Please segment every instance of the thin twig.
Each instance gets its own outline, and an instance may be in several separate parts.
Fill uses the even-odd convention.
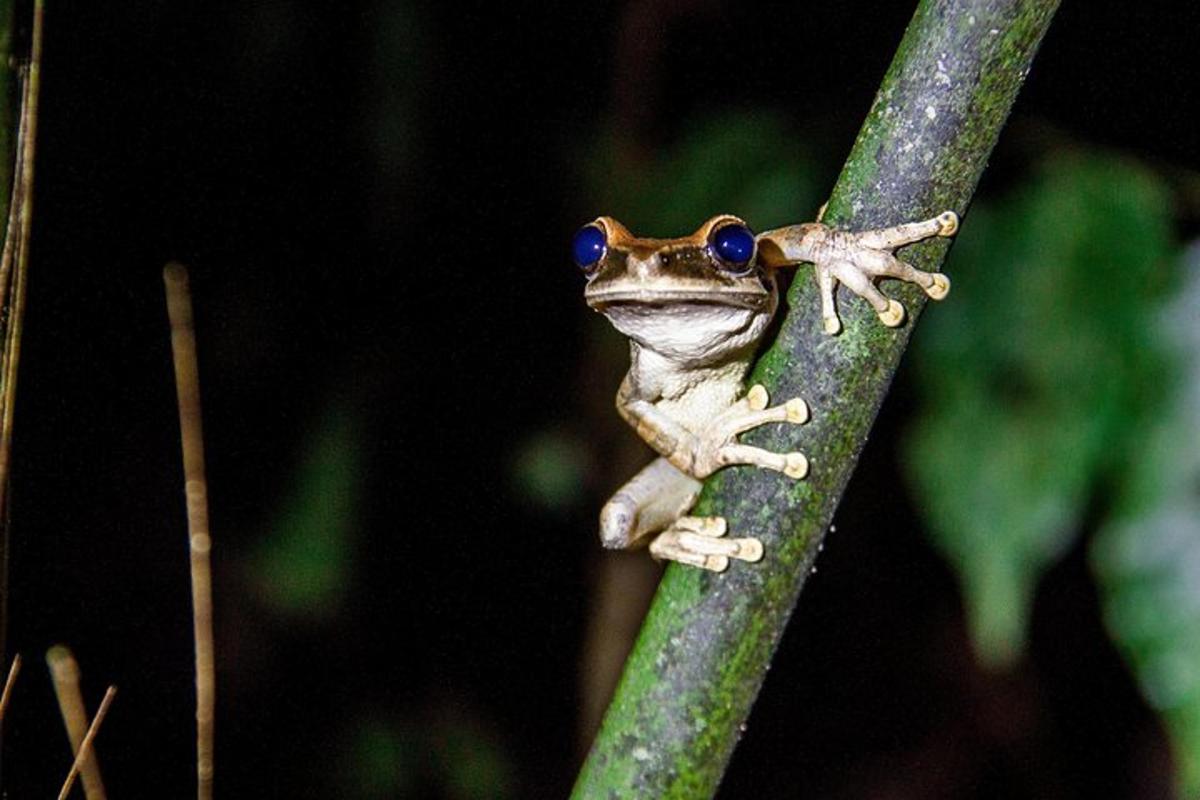
[[[78,664],[71,651],[67,646],[59,644],[49,649],[46,654],[46,661],[50,671],[60,711],[74,755],[79,756],[88,726],[88,718],[80,687],[80,672]],[[83,759],[80,770],[84,792],[88,800],[105,800],[106,795],[99,767],[98,758],[94,752]]]
[[[2,359],[0,363],[0,528],[0,654],[5,646],[7,617],[8,513],[8,484],[17,375],[25,304],[27,268],[33,207],[33,180],[42,51],[44,8],[43,0],[35,0],[30,60],[25,69],[12,189],[5,239],[0,257],[0,309],[8,310],[4,325]]]
[[[164,270],[180,418],[190,550],[196,671],[197,771],[197,791],[199,800],[212,800],[215,683],[209,522],[202,436],[199,382],[192,309],[186,267],[172,262]]]
[[[3,406],[0,421],[0,479],[7,480],[11,444],[14,401],[25,303],[26,281],[32,218],[34,168],[44,9],[42,0],[36,0],[34,11],[31,57],[25,82],[21,116],[19,124],[17,164],[14,189],[15,217],[10,217],[9,231],[5,242],[0,274],[16,266],[12,279],[13,295],[5,332],[3,376]],[[0,284],[6,292],[9,285],[8,276],[4,274]],[[0,493],[1,503],[5,493]]]
[[[13,658],[3,690],[3,692],[0,696],[0,725],[3,722],[11,697],[12,690],[21,667],[21,657],[19,653]]]
[[[100,726],[106,716],[117,691],[115,686],[110,685],[84,738],[58,797],[58,800],[66,800],[83,762],[90,753],[93,741],[98,732]]]

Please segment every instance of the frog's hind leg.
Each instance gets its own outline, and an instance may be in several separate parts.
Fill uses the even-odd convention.
[[[754,562],[762,558],[763,548],[758,539],[725,539],[726,523],[722,517],[683,517],[695,502],[701,485],[699,481],[681,472],[663,458],[658,458],[636,475],[615,494],[601,512],[600,534],[603,545],[611,549],[629,549],[640,545],[648,535],[662,531],[650,544],[650,553],[657,559],[666,559],[719,572],[727,569],[731,557]]]
[[[664,530],[689,510],[697,498],[702,483],[672,466],[665,458],[657,458],[637,474],[616,493],[602,509],[600,517],[600,533],[602,544],[608,549],[627,549],[637,546],[649,534]]]

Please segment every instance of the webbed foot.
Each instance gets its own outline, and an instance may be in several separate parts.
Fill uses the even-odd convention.
[[[876,284],[882,278],[892,278],[916,284],[933,300],[941,300],[948,294],[950,283],[946,275],[919,270],[892,254],[896,248],[932,237],[951,237],[958,231],[959,219],[954,211],[947,211],[927,220],[860,232],[837,231],[819,222],[791,226],[763,233],[760,237],[760,257],[769,267],[808,261],[814,264],[820,292],[824,331],[833,336],[843,329],[836,307],[835,294],[839,281],[871,304],[882,323],[890,327],[900,326],[906,317],[903,306],[880,291]]]
[[[830,231],[828,246],[824,252],[825,258],[816,262],[825,330],[833,335],[841,330],[841,323],[835,305],[834,292],[839,281],[871,304],[881,322],[888,327],[897,327],[905,321],[905,310],[899,302],[883,294],[875,284],[881,278],[893,278],[916,284],[933,300],[941,300],[949,293],[950,281],[944,274],[925,272],[894,256],[892,250],[933,236],[952,237],[958,230],[959,218],[953,211],[946,211],[931,219],[863,232]]]
[[[758,538],[724,538],[728,528],[723,517],[684,517],[678,518],[667,530],[657,536],[650,544],[650,554],[658,560],[666,559],[716,572],[723,572],[728,568],[731,558],[755,563],[762,559],[765,549]]]

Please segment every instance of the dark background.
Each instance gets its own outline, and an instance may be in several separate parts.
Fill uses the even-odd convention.
[[[197,308],[216,571],[219,683],[217,785],[220,796],[472,796],[453,777],[466,769],[499,776],[493,793],[516,797],[565,796],[579,761],[580,654],[597,559],[594,513],[623,475],[590,479],[582,501],[556,516],[540,512],[510,487],[513,456],[537,430],[578,424],[595,399],[580,396],[587,318],[566,246],[575,227],[600,213],[581,161],[609,125],[630,125],[647,148],[665,145],[712,107],[781,109],[809,134],[832,182],[912,11],[913,3],[299,3],[276,0],[246,4],[53,4],[48,8],[31,275],[12,482],[10,648],[28,659],[5,729],[4,787],[14,798],[55,792],[71,761],[40,656],[58,640],[74,646],[92,708],[110,681],[121,690],[97,745],[113,796],[186,796],[193,782],[192,640],[177,423],[160,270],[169,258],[190,264]],[[971,663],[953,576],[922,540],[913,509],[895,485],[894,436],[909,402],[901,375],[736,754],[723,797],[1161,797],[1170,783],[1164,737],[1104,634],[1080,550],[1072,553],[1038,588],[1029,661],[1015,675],[989,676]],[[1049,33],[982,191],[1004,186],[1055,137],[1097,143],[1187,170],[1197,169],[1199,11],[1189,2],[1095,3],[1067,0]],[[248,564],[289,491],[309,440],[330,407],[352,408],[362,429],[352,574],[335,607],[306,618],[279,616],[255,595]],[[408,772],[368,788],[356,770],[355,731],[363,719],[392,720]],[[617,60],[618,32],[639,12],[661,21],[632,52],[641,65]],[[1182,211],[1181,232],[1195,233],[1195,214]],[[479,768],[478,746],[500,763]]]

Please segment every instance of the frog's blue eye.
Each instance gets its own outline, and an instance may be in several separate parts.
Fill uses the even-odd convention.
[[[574,236],[572,247],[574,262],[583,269],[589,269],[593,267],[603,258],[606,248],[606,234],[596,223],[583,226]]]
[[[753,234],[745,225],[738,223],[729,223],[718,228],[710,234],[710,245],[717,256],[725,265],[737,269],[745,268],[754,256],[755,248],[755,238]]]

